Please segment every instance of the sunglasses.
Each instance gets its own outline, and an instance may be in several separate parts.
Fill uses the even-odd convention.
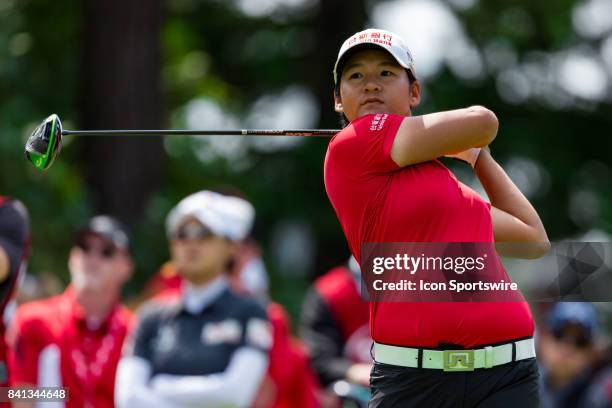
[[[204,226],[200,224],[193,223],[189,223],[182,226],[173,234],[173,238],[178,241],[193,240],[197,240],[199,241],[208,239],[214,236],[211,230]]]
[[[102,246],[93,245],[85,241],[80,241],[76,243],[77,247],[89,255],[96,253],[102,258],[106,259],[110,259],[114,257],[118,250],[115,246],[111,244],[107,244]]]
[[[571,345],[575,348],[580,349],[584,348],[590,345],[591,341],[582,333],[571,333],[565,330],[553,330],[552,334],[556,341],[567,344]]]

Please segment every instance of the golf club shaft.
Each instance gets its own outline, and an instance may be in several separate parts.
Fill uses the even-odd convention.
[[[327,129],[305,129],[283,130],[254,130],[250,129],[230,130],[72,130],[62,129],[62,135],[83,136],[132,136],[191,135],[214,136],[300,136],[310,136],[329,137],[339,132],[339,130]]]

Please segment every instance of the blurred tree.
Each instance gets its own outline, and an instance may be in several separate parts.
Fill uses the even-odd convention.
[[[336,60],[340,46],[348,36],[364,28],[367,21],[366,9],[364,0],[347,1],[343,0],[320,1],[319,11],[313,22],[313,27],[316,45],[312,53],[304,62],[304,77],[312,87],[321,108],[321,124],[332,127],[338,127],[338,117],[333,108],[332,89],[333,91],[332,69]]]
[[[333,107],[333,84],[332,69],[337,57],[339,48],[348,36],[364,28],[367,21],[365,0],[330,0],[320,2],[318,12],[313,22],[313,27],[316,44],[311,53],[304,58],[302,68],[303,77],[314,93],[321,111],[319,126],[326,128],[339,128],[339,118]],[[338,227],[328,226],[323,233],[318,234],[317,251],[318,255],[315,265],[315,272],[319,274],[340,263],[346,261],[348,253],[345,243],[337,240],[337,235],[342,232]],[[327,143],[318,141],[316,149],[311,146],[311,150],[319,160],[314,161],[317,167],[312,169],[312,175],[316,176],[319,180],[312,180],[312,186],[306,191],[317,192],[317,199],[326,198],[326,194],[323,185],[322,160],[325,154]],[[332,216],[332,222],[337,223],[331,205],[325,203],[324,210]],[[329,215],[320,214],[321,219],[329,220]],[[295,177],[304,177],[303,171]],[[297,167],[303,169],[302,164]]]
[[[34,222],[32,271],[48,270],[65,275],[65,255],[71,239],[70,231],[96,211],[112,212],[133,225],[138,272],[132,286],[133,291],[168,257],[163,222],[168,210],[183,196],[197,190],[227,184],[238,185],[254,203],[258,218],[258,238],[263,241],[268,261],[276,225],[286,219],[309,223],[316,247],[312,272],[318,274],[348,255],[342,231],[324,192],[322,168],[327,142],[323,139],[307,140],[291,149],[268,151],[248,145],[239,159],[201,159],[210,150],[204,140],[191,138],[145,139],[67,139],[59,161],[46,173],[35,172],[22,158],[23,138],[44,116],[56,111],[68,126],[93,128],[185,126],[186,105],[201,98],[217,105],[230,119],[228,124],[245,124],[254,104],[264,95],[274,99],[288,87],[298,85],[313,93],[320,127],[338,127],[332,104],[332,65],[344,37],[367,26],[373,9],[383,1],[318,0],[263,2],[255,0],[94,0],[80,1],[2,0],[0,4],[0,193],[20,197],[30,208]],[[482,77],[466,79],[447,68],[425,84],[425,99],[417,114],[480,103],[491,107],[501,118],[500,134],[492,148],[504,164],[518,156],[529,158],[546,169],[540,191],[534,192],[534,201],[553,240],[574,236],[596,228],[612,233],[611,163],[612,139],[604,137],[611,124],[609,95],[598,103],[572,96],[570,104],[559,106],[534,97],[514,104],[500,97],[499,72],[485,60],[493,45],[501,44],[511,51],[512,71],[531,66],[544,54],[586,47],[599,50],[605,38],[582,38],[572,26],[574,8],[582,1],[534,2],[527,0],[470,1],[446,0],[466,33],[484,64]],[[273,275],[272,287],[295,315],[306,279]],[[550,82],[536,82],[529,91],[546,90]],[[277,4],[273,10],[256,9],[267,4]],[[551,65],[544,78],[554,75],[555,66]],[[405,16],[407,26],[414,17]],[[590,78],[576,74],[584,82]]]
[[[162,99],[160,77],[161,66],[160,43],[160,31],[162,24],[162,0],[89,0],[85,2],[83,26],[84,33],[82,83],[80,99],[81,123],[86,129],[100,129],[159,128],[162,122]],[[127,138],[94,137],[80,140],[88,187],[93,191],[98,211],[115,215],[130,226],[138,221],[149,198],[162,184],[162,171],[165,159],[162,138]]]
[[[552,241],[578,236],[594,229],[612,234],[612,163],[610,156],[612,145],[610,138],[601,138],[601,132],[612,125],[610,90],[603,89],[607,96],[598,101],[569,92],[566,84],[570,79],[588,87],[591,78],[582,77],[579,64],[573,64],[572,78],[561,79],[560,71],[573,51],[575,57],[593,50],[594,63],[598,63],[599,38],[581,36],[576,29],[576,9],[588,3],[571,0],[562,0],[554,2],[534,2],[526,0],[500,0],[493,2],[477,2],[471,7],[454,11],[469,39],[478,48],[478,56],[483,59],[485,75],[479,80],[469,80],[458,78],[448,69],[428,84],[439,109],[470,104],[483,104],[492,108],[500,119],[500,131],[492,147],[497,157],[506,165],[516,157],[528,158],[541,165],[545,174],[530,174],[534,178],[542,177],[538,190],[533,193],[532,202],[538,210]],[[529,97],[520,102],[510,103],[501,97],[500,78],[504,72],[516,73],[527,80]],[[493,54],[501,46],[509,56],[507,66],[500,67]],[[612,76],[608,70],[608,85],[612,80]],[[448,5],[459,3],[447,0]],[[520,87],[516,82],[511,87]]]
[[[236,6],[237,1],[187,1],[168,4],[169,10],[164,32],[165,76],[166,93],[176,113],[180,113],[186,102],[198,98],[206,98],[214,101],[231,115],[243,118],[258,98],[296,84],[304,85],[314,94],[321,127],[336,128],[338,124],[332,101],[333,84],[331,70],[339,48],[346,37],[364,26],[367,18],[363,1],[329,0],[307,3],[296,11],[281,8],[269,15],[257,16],[247,15]],[[172,140],[173,164],[168,170],[168,181],[154,206],[163,205],[166,212],[173,201],[195,190],[226,184],[238,186],[254,204],[257,211],[257,236],[264,244],[264,255],[272,261],[272,240],[278,224],[287,220],[301,220],[311,226],[315,240],[315,249],[310,274],[318,274],[347,259],[348,251],[339,224],[325,194],[322,170],[327,143],[325,139],[307,140],[293,149],[269,152],[250,148],[241,163],[220,159],[204,162],[197,156],[202,147],[198,140]],[[294,317],[298,314],[301,303],[301,295],[311,276],[281,275],[273,261],[267,263],[272,275],[273,296],[288,307]],[[147,225],[155,225],[159,212],[151,210]],[[174,125],[183,124],[179,119]]]
[[[0,1],[0,102],[0,193],[20,198],[28,207],[32,220],[32,256],[28,267],[35,273],[49,272],[67,281],[66,261],[67,249],[72,237],[70,232],[90,211],[91,206],[80,173],[74,164],[77,156],[74,149],[65,148],[61,159],[55,163],[51,171],[42,173],[34,169],[25,159],[23,153],[25,138],[41,120],[52,112],[59,113],[69,125],[73,117],[77,90],[78,62],[79,48],[78,33],[82,24],[80,2],[72,1],[54,3],[51,8],[47,1],[33,0],[27,2],[9,1]],[[70,144],[69,138],[64,144]]]

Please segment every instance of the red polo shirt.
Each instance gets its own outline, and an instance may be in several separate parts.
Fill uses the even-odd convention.
[[[435,160],[401,168],[391,159],[391,148],[398,129],[404,117],[390,114],[370,114],[357,119],[330,140],[325,160],[325,186],[353,254],[360,263],[362,242],[494,242],[489,204],[470,188],[462,183],[439,161]],[[491,344],[531,336],[534,326],[528,305],[524,302],[467,303],[401,302],[370,302],[370,326],[373,339],[381,343],[406,346],[437,347],[441,343],[457,344],[469,348],[479,345]]]
[[[361,296],[354,278],[350,270],[344,266],[339,266],[332,269],[322,276],[317,279],[314,284],[317,290],[328,307],[343,336],[343,340],[347,342],[355,332],[368,324],[368,305]]]
[[[39,301],[27,303],[18,308],[11,325],[8,338],[10,343],[9,356],[10,380],[12,385],[29,384],[39,385],[39,371],[42,354],[46,354],[50,347],[57,346],[60,353],[59,364],[47,363],[47,368],[60,374],[59,383],[68,388],[70,398],[65,407],[74,408],[94,407],[99,408],[114,407],[114,388],[116,369],[121,353],[123,342],[133,323],[132,313],[121,305],[116,306],[99,328],[92,330],[87,327],[84,309],[77,303],[72,289],[68,288],[62,295]]]

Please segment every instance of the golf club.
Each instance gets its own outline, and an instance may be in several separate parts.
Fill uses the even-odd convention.
[[[299,136],[305,137],[314,136],[332,136],[340,130],[324,129],[271,130],[253,130],[249,129],[231,130],[73,130],[63,129],[58,115],[52,113],[35,129],[26,142],[25,151],[26,158],[36,167],[41,170],[45,170],[50,167],[60,152],[63,135],[82,136],[125,136],[198,135],[221,136]]]

